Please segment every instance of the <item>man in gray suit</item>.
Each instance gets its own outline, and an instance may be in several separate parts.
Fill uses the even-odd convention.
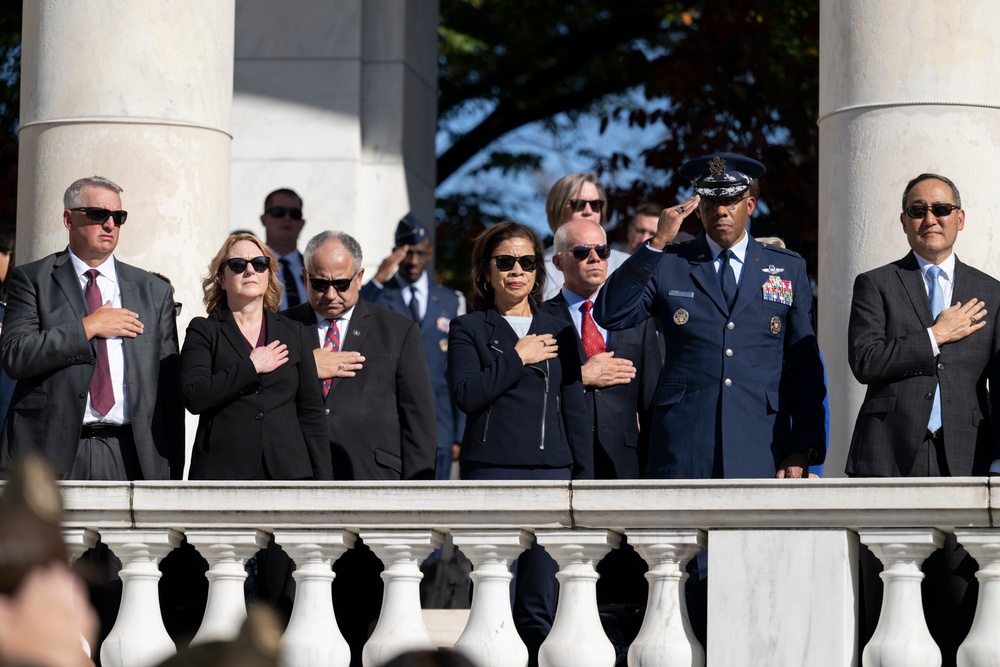
[[[855,281],[849,329],[849,362],[856,379],[868,388],[857,418],[847,464],[847,474],[854,477],[921,477],[987,475],[1000,459],[1000,422],[992,414],[991,405],[997,403],[1000,375],[1000,282],[958,260],[952,249],[966,219],[956,184],[944,176],[924,173],[910,181],[904,190],[900,220],[912,252],[895,262],[859,275]],[[975,563],[949,533],[943,548],[925,561],[924,607],[929,629],[942,650],[943,665],[954,665],[957,648],[970,627],[976,605]],[[860,637],[863,643],[874,630],[882,595],[878,560],[863,548]]]
[[[121,208],[120,187],[106,178],[96,176],[75,181],[64,194],[63,223],[69,234],[69,248],[11,271],[6,316],[0,342],[3,367],[17,382],[0,441],[0,465],[7,467],[23,452],[34,449],[46,455],[63,478],[82,480],[131,480],[180,478],[183,466],[183,410],[179,399],[177,335],[170,287],[150,273],[119,261],[113,256],[127,213]]]

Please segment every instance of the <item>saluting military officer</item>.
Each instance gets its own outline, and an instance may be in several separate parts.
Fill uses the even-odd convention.
[[[665,341],[666,357],[654,398],[649,462],[643,476],[654,478],[751,478],[808,476],[808,465],[822,463],[826,448],[823,368],[810,318],[812,298],[804,260],[796,253],[753,240],[745,229],[757,205],[758,179],[766,171],[762,163],[739,155],[719,154],[695,158],[682,165],[678,174],[692,181],[695,196],[660,213],[656,234],[637,250],[621,268],[612,274],[597,297],[595,319],[609,331],[634,327],[653,315]],[[705,231],[692,241],[671,244],[683,220],[694,212],[699,216]]]

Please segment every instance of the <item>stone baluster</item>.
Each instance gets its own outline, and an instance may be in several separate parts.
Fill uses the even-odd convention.
[[[182,535],[173,529],[114,530],[102,530],[101,539],[123,563],[119,576],[123,583],[122,598],[115,624],[100,650],[101,663],[106,667],[152,667],[175,653],[176,648],[165,628],[159,609],[158,582],[161,576],[158,563],[181,543]]]
[[[621,537],[612,531],[576,529],[572,530],[536,530],[536,539],[561,567],[556,576],[560,584],[557,611],[551,631],[539,649],[539,667],[613,667],[616,659],[615,651],[602,626],[596,602],[596,582],[599,577],[594,566],[612,549],[619,545]]]
[[[944,535],[936,529],[861,529],[858,536],[882,562],[884,589],[881,613],[875,632],[863,651],[862,664],[866,667],[939,667],[942,663],[941,652],[931,636],[924,618],[921,599],[921,582],[924,577],[921,568],[923,561],[943,544]]]
[[[687,579],[686,564],[706,545],[706,534],[699,530],[631,530],[626,533],[629,542],[650,566],[646,577],[649,582],[649,592],[645,615],[641,628],[628,653],[629,667],[650,667],[664,665],[675,667],[702,667],[705,663],[705,652],[693,633],[689,620],[684,591]]]
[[[432,530],[390,530],[386,531],[360,531],[361,538],[383,562],[385,568],[382,574],[384,589],[381,613],[375,629],[363,649],[362,660],[364,667],[376,667],[406,651],[424,649],[434,649],[435,645],[423,621],[419,593],[419,583],[423,576],[420,570],[420,564],[432,551],[440,546],[443,540],[443,534]]]
[[[245,562],[259,550],[267,545],[267,535],[260,530],[190,530],[186,532],[187,541],[208,561],[209,570],[206,574],[209,584],[206,606],[202,623],[198,631],[191,641],[192,646],[212,641],[225,641],[236,637],[246,616],[246,606],[244,592],[244,582],[246,578]]]
[[[332,565],[356,540],[356,534],[343,530],[274,530],[274,539],[297,565],[293,576],[297,584],[290,621],[281,641],[281,660],[283,664],[298,667],[348,667],[351,658],[350,649],[337,624],[333,608],[332,585],[335,575],[332,571]]]
[[[94,530],[87,528],[81,528],[79,529],[63,529],[62,534],[68,553],[68,563],[71,567],[84,553],[95,546],[100,535]],[[92,658],[92,648],[86,638],[81,635],[81,641],[84,652],[88,658]],[[89,605],[88,600],[83,601]]]
[[[1000,531],[993,529],[966,529],[955,531],[956,538],[969,553],[975,558],[980,566],[976,576],[979,581],[979,589],[976,613],[972,626],[966,638],[958,649],[957,658],[957,667],[991,667],[1000,664],[1000,645],[994,633],[1000,625]]]
[[[528,659],[527,649],[514,627],[510,600],[511,562],[531,545],[532,535],[525,530],[454,530],[452,534],[453,541],[472,562],[474,569],[470,576],[474,584],[472,603],[467,625],[453,647],[468,657],[479,667],[525,667]]]

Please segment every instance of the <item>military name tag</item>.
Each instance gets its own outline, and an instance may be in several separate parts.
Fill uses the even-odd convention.
[[[770,332],[776,336],[781,330],[781,320],[779,316],[774,316],[770,322]]]
[[[770,302],[775,302],[790,306],[793,302],[793,293],[792,282],[789,280],[782,280],[776,275],[771,275],[762,287],[763,299]]]
[[[687,323],[689,319],[689,313],[684,309],[678,309],[673,316],[673,320],[675,324],[679,325],[683,325]]]

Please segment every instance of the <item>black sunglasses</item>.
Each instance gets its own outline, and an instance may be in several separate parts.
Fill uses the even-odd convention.
[[[237,258],[233,258],[226,260],[225,265],[235,274],[241,274],[245,272],[248,264],[251,265],[256,273],[263,273],[270,267],[270,259],[265,256],[259,256],[251,259]]]
[[[568,204],[574,212],[582,212],[589,203],[592,211],[596,212],[600,212],[605,203],[602,199],[589,200],[579,199],[569,199]]]
[[[925,205],[912,205],[905,208],[904,211],[909,218],[914,219],[923,219],[929,209],[934,217],[947,217],[953,211],[959,209],[959,206],[941,203],[936,203],[929,206]]]
[[[102,223],[112,216],[115,226],[119,226],[123,225],[127,218],[127,212],[123,210],[114,211],[101,207],[77,207],[70,210],[84,213],[89,220]]]
[[[284,218],[287,214],[291,219],[298,220],[302,220],[302,208],[296,208],[280,206],[275,206],[266,209],[265,213],[270,216],[276,218]]]
[[[572,254],[573,258],[579,261],[584,261],[588,259],[592,248],[596,253],[600,260],[605,260],[609,258],[611,249],[607,244],[595,244],[593,245],[581,245],[577,246],[562,254]]]
[[[353,280],[358,274],[357,270],[350,278],[345,278],[333,280],[326,280],[309,276],[308,281],[312,289],[320,293],[324,293],[332,286],[334,290],[341,293],[347,291],[350,287]]]
[[[524,271],[531,272],[535,271],[538,260],[537,256],[533,255],[524,255],[517,257],[510,255],[497,255],[492,257],[496,264],[498,271],[509,271],[513,269],[515,261],[519,264]]]

